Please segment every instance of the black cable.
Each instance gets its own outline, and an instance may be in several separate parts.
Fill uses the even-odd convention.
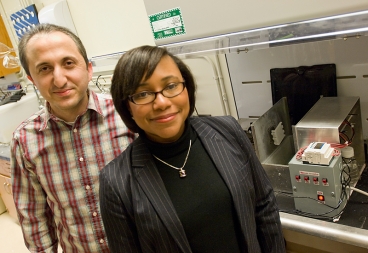
[[[96,80],[96,83],[95,84],[102,93],[104,92],[99,85],[99,82],[98,81],[101,76],[102,75],[99,75]]]
[[[195,113],[196,111],[197,116],[199,116],[199,114],[196,108],[197,107],[194,107]]]

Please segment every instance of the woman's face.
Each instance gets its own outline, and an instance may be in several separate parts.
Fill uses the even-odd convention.
[[[182,93],[175,97],[170,98],[164,97],[161,93],[157,93],[156,98],[153,102],[143,105],[137,105],[129,101],[129,105],[130,111],[136,123],[146,134],[149,139],[156,142],[165,143],[173,142],[180,138],[180,137],[184,131],[185,123],[184,123],[188,116],[190,108],[187,89],[185,88]],[[155,92],[163,90],[168,84],[178,82],[184,81],[180,71],[172,58],[168,56],[164,56],[157,65],[151,77],[144,81],[142,80],[135,93],[146,91],[151,91]]]

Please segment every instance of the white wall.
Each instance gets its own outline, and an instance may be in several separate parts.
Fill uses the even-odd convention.
[[[123,0],[67,0],[68,5],[78,34],[86,48],[89,58],[106,54],[125,51],[137,46],[145,44],[154,45],[154,42],[144,4],[142,0],[135,1]],[[13,13],[33,3],[36,5],[36,8],[39,12],[43,7],[60,0],[36,0],[32,1],[22,0],[0,0],[3,6],[5,19]],[[8,30],[12,33],[12,28]]]

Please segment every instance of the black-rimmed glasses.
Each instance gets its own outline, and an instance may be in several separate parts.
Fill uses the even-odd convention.
[[[176,97],[182,93],[185,87],[185,83],[184,81],[182,82],[176,82],[170,83],[162,90],[157,92],[149,91],[145,91],[141,92],[128,96],[128,99],[135,104],[140,105],[148,104],[149,103],[153,102],[156,98],[157,94],[160,93],[165,97],[170,98]]]

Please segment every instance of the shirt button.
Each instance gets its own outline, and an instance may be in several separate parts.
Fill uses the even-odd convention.
[[[79,161],[83,162],[81,161],[84,161],[83,157],[81,157],[80,156]]]
[[[97,212],[93,212],[93,216],[97,216]]]
[[[102,239],[100,239],[100,244],[103,244],[104,242],[104,240]]]
[[[78,131],[76,128],[72,131],[75,133],[79,132]]]
[[[88,190],[91,188],[88,184],[86,187],[87,191]]]

